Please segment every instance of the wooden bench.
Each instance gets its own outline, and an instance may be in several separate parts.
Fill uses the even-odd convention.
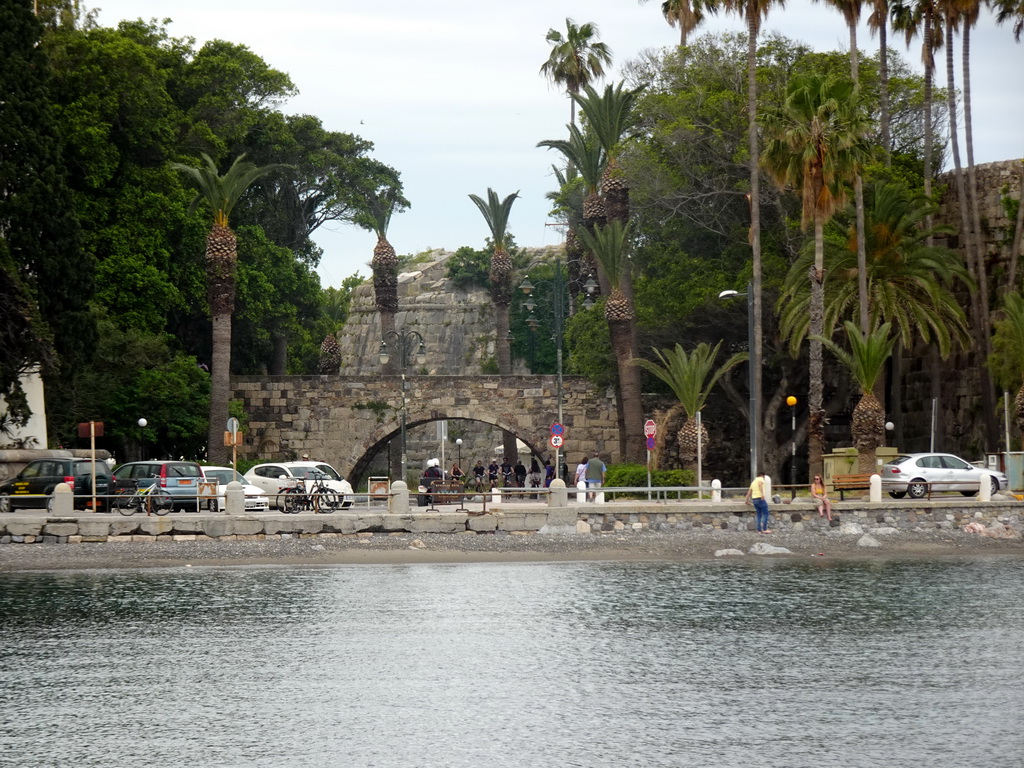
[[[831,482],[833,489],[839,492],[841,500],[844,500],[844,492],[858,490],[870,490],[870,483],[871,473],[865,473],[861,474],[855,474],[835,475],[831,478]]]

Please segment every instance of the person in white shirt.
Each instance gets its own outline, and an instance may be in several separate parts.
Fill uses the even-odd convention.
[[[577,465],[575,473],[575,483],[578,488],[580,482],[585,482],[585,474],[589,460],[589,456],[584,456],[580,463]]]

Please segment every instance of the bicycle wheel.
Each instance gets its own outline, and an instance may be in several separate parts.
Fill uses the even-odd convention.
[[[299,488],[288,488],[279,497],[282,506],[281,511],[285,514],[298,514],[305,505],[305,495]]]
[[[173,501],[170,495],[166,491],[160,490],[153,490],[147,496],[147,501],[149,510],[159,516],[167,515],[173,508]]]
[[[123,516],[132,516],[138,509],[140,505],[138,493],[127,496],[119,496],[114,498],[114,505]]]
[[[318,493],[316,496],[317,511],[321,513],[332,513],[342,506],[344,499],[342,495],[330,491]]]

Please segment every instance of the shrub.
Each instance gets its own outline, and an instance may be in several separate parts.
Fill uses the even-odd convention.
[[[620,464],[609,466],[606,473],[605,485],[623,487],[645,487],[647,483],[647,466],[642,464]],[[651,470],[651,484],[655,487],[691,487],[696,485],[695,473],[691,470]]]

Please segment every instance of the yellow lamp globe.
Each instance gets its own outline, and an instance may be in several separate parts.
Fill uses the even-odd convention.
[[[791,406],[795,406],[797,403],[797,399],[796,397],[791,395],[787,397],[786,401],[787,405]]]

